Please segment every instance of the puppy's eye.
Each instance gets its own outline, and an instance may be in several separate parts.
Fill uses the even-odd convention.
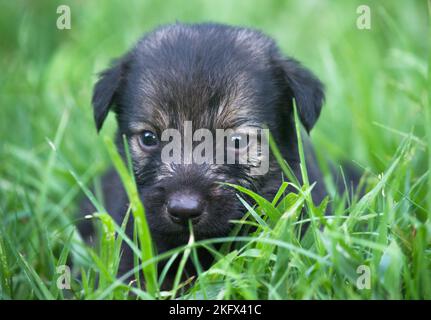
[[[151,131],[147,130],[144,130],[139,137],[139,142],[141,146],[144,150],[147,150],[152,149],[158,146],[159,142],[157,137],[156,134]]]

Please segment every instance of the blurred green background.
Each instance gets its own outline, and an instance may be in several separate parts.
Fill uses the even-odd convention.
[[[99,72],[108,66],[110,60],[122,54],[132,46],[142,34],[164,23],[212,21],[258,28],[275,38],[284,53],[301,61],[317,75],[326,86],[326,100],[321,117],[311,135],[320,160],[329,159],[335,162],[348,161],[377,175],[386,169],[398,146],[405,136],[412,133],[417,144],[416,152],[411,155],[411,180],[413,185],[428,170],[429,160],[426,150],[431,140],[426,140],[426,129],[431,126],[426,110],[428,103],[427,63],[429,46],[428,5],[426,0],[374,1],[355,0],[255,1],[244,0],[168,1],[13,1],[0,0],[0,222],[11,231],[15,230],[15,244],[31,255],[36,251],[25,247],[33,224],[24,223],[35,210],[44,214],[44,228],[53,229],[76,211],[80,191],[79,187],[61,162],[54,160],[48,141],[52,141],[84,181],[89,182],[109,165],[100,137],[96,134],[90,103],[93,85]],[[71,11],[71,30],[58,30],[56,26],[58,5],[69,4]],[[359,30],[356,25],[357,7],[365,4],[371,8],[371,30]],[[423,184],[415,194],[418,202],[425,205],[427,184]],[[112,134],[116,128],[114,118],[111,114],[103,133]],[[18,217],[23,224],[7,225],[11,217]]]

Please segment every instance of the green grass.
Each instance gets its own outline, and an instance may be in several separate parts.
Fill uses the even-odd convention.
[[[126,6],[122,1],[69,2],[72,12],[72,30],[56,30],[56,8],[62,1],[1,1],[0,26],[0,84],[2,88],[0,112],[0,299],[127,299],[132,292],[137,298],[303,299],[431,299],[431,155],[430,49],[430,4],[425,1],[371,1],[372,30],[356,29],[356,9],[363,1],[243,1],[213,1],[135,1]],[[237,186],[238,197],[248,211],[243,220],[237,221],[232,235],[226,238],[195,241],[192,231],[187,245],[160,255],[152,251],[143,205],[139,201],[128,166],[120,161],[110,139],[115,129],[115,118],[111,115],[101,137],[95,133],[90,103],[92,86],[98,72],[107,66],[110,59],[125,52],[142,33],[156,26],[177,20],[190,22],[214,21],[258,27],[274,37],[284,52],[304,62],[326,85],[327,98],[320,120],[311,135],[330,195],[322,204],[313,204],[310,197],[311,182],[300,186],[293,182],[296,192],[286,194],[286,181],[274,199],[265,199]],[[128,213],[137,219],[133,240],[124,235],[125,224],[116,225],[101,205],[99,176],[112,164],[120,172],[132,204]],[[364,196],[336,194],[333,180],[325,163],[329,160],[339,163],[348,162],[365,171],[362,183],[366,191]],[[91,248],[84,244],[75,230],[77,207],[84,194],[88,195],[98,210],[92,217],[99,227],[99,246]],[[135,269],[129,273],[146,279],[147,287],[128,283],[117,275],[122,241],[131,246],[135,256]],[[160,291],[160,284],[175,257],[182,261],[174,287],[171,291]],[[213,252],[217,262],[207,272],[200,269],[195,249],[202,246]],[[181,268],[189,258],[198,266],[199,274],[190,286],[185,286],[180,277]],[[71,290],[57,289],[57,266],[71,265]],[[359,289],[360,265],[370,269],[370,289]],[[157,274],[153,264],[161,260],[169,261],[165,270]],[[311,222],[305,236],[301,239],[298,229],[303,222]],[[277,157],[287,178],[290,174],[283,160]],[[245,192],[256,202],[247,204],[242,197]],[[237,234],[243,228],[254,230],[246,236]],[[213,250],[215,243],[224,243],[220,251]],[[330,202],[330,216],[322,215]],[[273,153],[277,156],[277,147],[271,143]],[[299,214],[302,208],[307,213],[303,218]]]

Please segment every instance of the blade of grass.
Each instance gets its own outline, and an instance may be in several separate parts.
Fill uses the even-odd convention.
[[[105,138],[105,143],[109,155],[116,169],[119,174],[129,198],[133,216],[134,216],[134,222],[138,227],[138,236],[141,248],[141,254],[143,262],[150,260],[154,257],[154,250],[149,228],[146,218],[144,207],[140,199],[136,184],[130,174],[122,159],[118,153],[112,140],[108,138]],[[143,270],[146,289],[150,295],[154,296],[158,293],[157,278],[157,269],[155,264],[148,264]]]

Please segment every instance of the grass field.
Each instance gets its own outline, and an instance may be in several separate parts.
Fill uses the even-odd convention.
[[[431,5],[429,1],[228,1],[129,1],[69,1],[0,1],[0,51],[0,299],[126,299],[132,291],[137,298],[304,299],[431,299],[431,155],[430,49],[431,31],[429,21]],[[330,194],[331,212],[326,218],[322,214],[326,204],[312,204],[309,194],[310,185],[298,186],[298,192],[284,195],[282,184],[278,199],[262,199],[252,194],[258,206],[249,207],[248,219],[237,223],[238,227],[258,227],[250,236],[208,240],[200,244],[191,237],[188,245],[158,257],[137,243],[149,245],[151,240],[143,222],[137,227],[135,239],[124,239],[121,226],[116,226],[101,206],[95,218],[100,226],[100,247],[93,249],[85,246],[75,231],[78,203],[88,188],[98,190],[98,177],[113,163],[122,172],[136,209],[131,214],[144,220],[141,205],[133,196],[134,187],[127,170],[113,150],[109,139],[115,131],[114,116],[110,116],[101,136],[97,136],[92,119],[91,92],[97,73],[106,67],[111,59],[122,54],[145,32],[158,25],[178,20],[184,22],[214,21],[259,28],[275,38],[285,54],[295,57],[316,73],[326,86],[326,101],[320,120],[311,134]],[[195,259],[195,247],[205,246],[210,250],[215,242],[226,242],[221,252],[214,252],[217,262],[211,269],[201,272],[187,291],[179,280],[172,291],[159,291],[159,285],[164,273],[155,275],[153,263],[159,259]],[[367,193],[362,197],[336,195],[326,164],[328,160],[338,163],[347,162],[364,171],[363,184]],[[148,284],[146,290],[124,282],[116,276],[121,241],[127,241],[136,252],[136,274],[141,267]],[[72,30],[58,30],[56,7],[66,3],[71,7]],[[358,30],[356,7],[367,3],[371,10],[371,30]],[[295,231],[302,205],[311,224],[305,237],[301,239]],[[71,289],[59,289],[57,285],[64,273],[61,265],[71,265]]]

